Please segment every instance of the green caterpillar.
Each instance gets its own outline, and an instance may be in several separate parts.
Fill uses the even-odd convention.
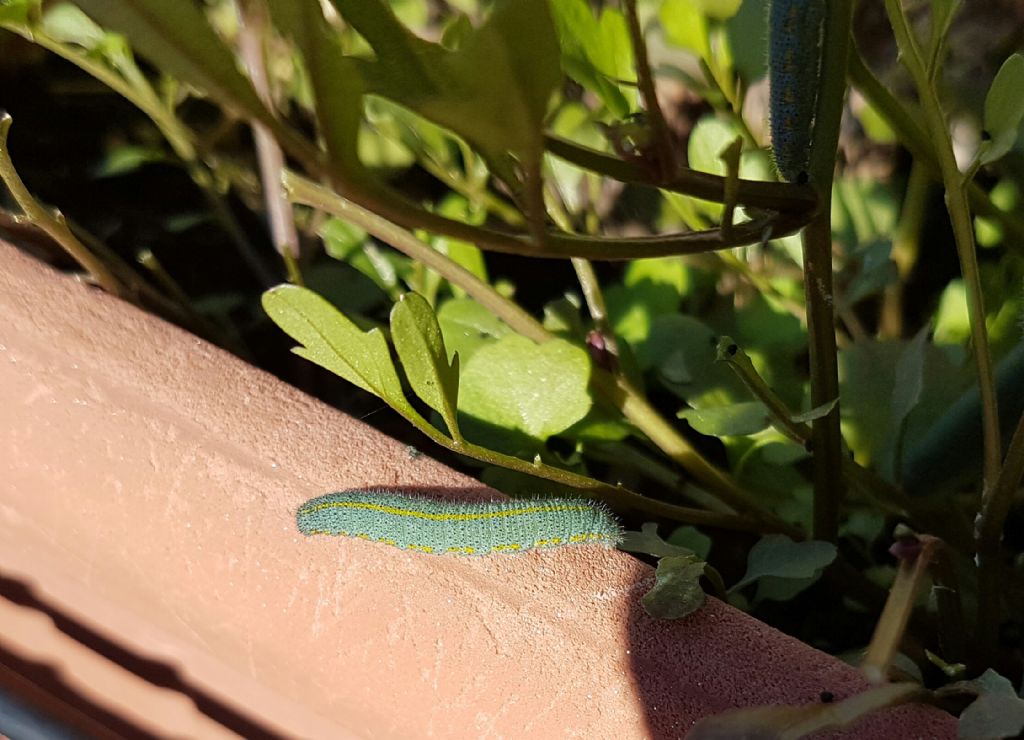
[[[826,0],[771,0],[769,12],[769,40],[770,124],[773,153],[776,166],[782,177],[791,182],[804,183],[808,182],[808,167],[812,141],[821,63]]]
[[[304,535],[338,535],[361,538],[419,552],[435,554],[479,555],[522,552],[531,549],[579,544],[598,544],[613,548],[622,538],[622,528],[605,506],[584,500],[558,499],[463,502],[432,499],[395,492],[351,490],[324,495],[306,502],[297,511],[297,527]]]

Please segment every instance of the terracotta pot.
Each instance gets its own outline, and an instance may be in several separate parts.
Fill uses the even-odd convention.
[[[652,569],[625,554],[589,546],[484,558],[425,556],[348,538],[303,538],[295,529],[294,511],[302,501],[324,492],[362,486],[424,490],[453,497],[491,494],[474,481],[338,412],[209,344],[0,244],[0,687],[86,731],[146,732],[182,736],[421,737],[680,738],[695,720],[733,706],[814,702],[824,690],[840,699],[866,687],[859,672],[713,599],[694,616],[670,623],[646,617],[637,601],[653,581]],[[955,738],[955,720],[929,707],[907,706],[869,716],[848,731],[848,737]]]

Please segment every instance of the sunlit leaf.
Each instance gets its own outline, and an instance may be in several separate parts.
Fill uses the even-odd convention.
[[[403,392],[384,336],[377,328],[365,333],[319,295],[299,286],[281,285],[266,291],[261,299],[264,309],[276,325],[301,344],[292,351],[384,400],[399,410],[412,410]]]
[[[459,383],[459,364],[457,355],[449,363],[440,329],[433,310],[424,298],[414,293],[403,295],[391,311],[392,339],[410,384],[418,396],[429,406],[441,415],[453,437],[459,437],[456,413]]]
[[[592,404],[588,389],[590,374],[590,361],[584,350],[563,340],[555,339],[538,345],[519,335],[509,334],[476,350],[465,363],[461,381],[460,412],[502,428],[520,431],[531,437],[542,440],[565,430],[585,416]]]

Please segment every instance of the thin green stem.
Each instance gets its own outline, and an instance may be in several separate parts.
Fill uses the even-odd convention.
[[[116,72],[99,59],[53,38],[37,27],[30,28],[7,23],[4,27],[70,62],[110,88],[148,116],[186,167],[193,180],[201,189],[213,212],[238,249],[241,256],[259,278],[269,285],[274,277],[262,262],[213,184],[214,180],[208,168],[199,157],[192,134],[175,115],[173,110],[161,100],[145,77],[130,58],[118,64]]]
[[[990,663],[994,656],[1000,621],[1004,612],[1001,608],[1001,594],[1004,587],[1003,572],[1005,568],[1003,557],[1002,540],[1006,519],[1012,505],[1014,496],[1024,476],[1024,415],[1022,415],[1011,441],[1006,458],[995,485],[984,499],[975,523],[976,533],[976,549],[979,585],[979,602],[976,628],[980,650],[974,668],[979,668]]]
[[[991,355],[989,349],[983,297],[976,255],[972,220],[967,197],[968,179],[958,169],[946,120],[934,83],[934,77],[924,63],[919,45],[910,28],[902,7],[897,0],[886,0],[886,8],[903,60],[915,82],[945,190],[945,197],[967,295],[968,314],[982,406],[983,462],[983,485],[975,535],[976,560],[978,571],[978,598],[976,628],[977,656],[986,663],[994,656],[999,624],[1002,614],[1000,544],[1003,523],[1010,496],[1004,487],[1009,476],[1000,471],[1001,444],[996,393]]]
[[[644,103],[649,128],[652,136],[659,173],[659,180],[669,179],[675,174],[677,167],[675,148],[672,136],[658,101],[653,76],[648,59],[647,50],[639,20],[636,0],[624,0],[623,8],[633,49],[639,90]]]
[[[824,32],[823,54],[821,62],[821,82],[816,105],[814,132],[809,168],[810,179],[823,206],[803,232],[803,243],[811,383],[811,403],[813,407],[823,406],[839,397],[837,350],[833,308],[834,304],[830,204],[840,124],[846,91],[846,71],[850,45],[853,5],[852,0],[829,0]],[[813,453],[814,522],[813,535],[815,539],[833,542],[837,540],[841,502],[845,496],[840,411],[838,402],[829,413],[813,421],[811,445]]]
[[[874,74],[868,67],[859,52],[851,54],[848,72],[850,81],[882,116],[897,135],[900,141],[911,153],[916,160],[924,165],[932,178],[941,182],[942,178],[936,155],[930,145],[930,139],[925,130],[905,107]],[[1024,218],[998,208],[984,190],[975,181],[966,186],[970,205],[978,215],[997,220],[1010,238],[1005,240],[1009,248],[1024,252]]]
[[[672,181],[654,184],[650,180],[650,173],[637,163],[624,160],[554,135],[545,135],[545,147],[549,153],[582,168],[623,182],[653,187],[716,202],[725,202],[727,182],[725,177],[695,170],[682,169]],[[744,207],[777,211],[788,214],[805,224],[818,207],[819,199],[812,187],[804,185],[739,179],[737,184],[736,203]]]
[[[11,116],[5,113],[0,116],[0,177],[27,219],[44,231],[81,265],[102,288],[113,295],[126,296],[125,287],[100,259],[94,255],[72,234],[60,212],[51,212],[41,206],[29,192],[14,167],[7,144],[8,135],[12,122]]]
[[[893,240],[892,259],[897,268],[898,280],[886,288],[881,308],[878,333],[880,339],[898,340],[903,335],[903,288],[917,261],[920,245],[921,232],[924,222],[928,194],[931,189],[931,182],[924,164],[916,158],[911,166],[903,204]]]
[[[910,29],[902,7],[897,0],[886,0],[886,7],[903,60],[915,82],[946,192],[946,205],[952,222],[954,237],[967,294],[969,322],[982,403],[984,452],[983,476],[984,496],[990,495],[999,474],[1001,449],[998,413],[992,362],[985,322],[985,309],[976,254],[972,221],[966,194],[966,181],[958,168],[944,112],[922,57],[920,48]]]
[[[280,146],[268,128],[258,121],[253,121],[252,125],[258,166],[271,238],[274,247],[281,255],[288,254],[294,262],[300,259],[300,247],[292,209],[283,190],[280,175],[284,168],[284,155]],[[243,0],[238,5],[240,20],[238,35],[239,50],[255,91],[265,106],[270,109],[273,103],[265,58],[264,41],[268,26],[268,11],[261,1]]]

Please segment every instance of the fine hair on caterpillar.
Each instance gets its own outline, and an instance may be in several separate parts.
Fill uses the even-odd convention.
[[[805,184],[809,179],[808,168],[814,133],[815,115],[820,77],[826,0],[769,0],[769,78],[770,90],[769,111],[772,149],[776,168],[785,181]]]

